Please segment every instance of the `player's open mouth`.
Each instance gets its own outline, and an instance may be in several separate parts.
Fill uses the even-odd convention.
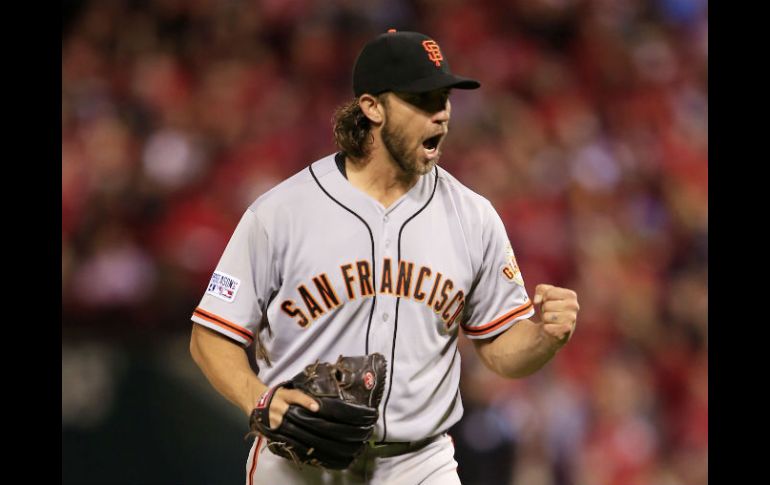
[[[438,146],[443,135],[444,134],[437,134],[423,141],[422,145],[428,155],[432,155],[436,154]]]

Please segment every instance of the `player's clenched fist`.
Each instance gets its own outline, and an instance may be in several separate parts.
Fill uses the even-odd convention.
[[[576,294],[573,290],[540,283],[536,288],[533,300],[536,310],[537,321],[542,322],[544,331],[555,338],[562,345],[568,341],[574,331],[579,307]]]

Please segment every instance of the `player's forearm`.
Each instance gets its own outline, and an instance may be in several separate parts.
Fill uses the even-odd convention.
[[[534,323],[529,320],[521,320],[492,341],[474,340],[478,354],[483,362],[489,369],[502,376],[512,378],[519,378],[528,376],[540,369],[553,357],[561,346],[556,339],[544,332],[541,324]]]
[[[247,359],[247,354],[239,345],[223,336],[196,323],[193,327],[190,349],[193,359],[215,389],[227,399],[249,415],[255,406],[258,398],[266,388],[265,384],[261,382],[252,370]]]

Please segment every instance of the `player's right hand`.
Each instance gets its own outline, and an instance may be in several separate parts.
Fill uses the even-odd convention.
[[[298,390],[281,387],[275,391],[270,407],[269,415],[270,425],[271,429],[276,429],[281,425],[284,415],[292,404],[298,405],[314,412],[318,411],[319,407],[318,403],[311,397],[304,393]]]

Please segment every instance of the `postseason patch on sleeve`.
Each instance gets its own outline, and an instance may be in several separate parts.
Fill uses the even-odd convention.
[[[525,285],[510,242],[507,242],[505,249],[505,256],[506,262],[501,269],[501,274],[506,281],[515,283],[523,287]]]
[[[228,302],[232,302],[235,297],[241,281],[239,279],[221,272],[215,271],[212,276],[209,284],[207,288],[206,293]]]

